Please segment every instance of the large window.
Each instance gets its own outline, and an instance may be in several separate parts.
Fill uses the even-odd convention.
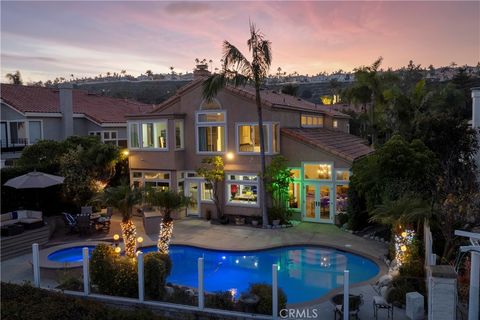
[[[349,186],[350,185],[347,184],[343,185],[336,185],[336,213],[344,213],[347,211],[348,199],[348,190]]]
[[[29,121],[29,143],[32,144],[42,139],[42,122],[40,121]]]
[[[212,153],[225,152],[226,148],[226,114],[223,110],[222,112],[201,112],[197,113],[197,137],[198,141],[197,150],[199,152]]]
[[[305,164],[304,167],[304,177],[305,179],[314,180],[331,180],[332,178],[332,166],[333,165],[329,164],[315,163],[317,164]]]
[[[211,184],[206,182],[202,182],[201,185],[201,201],[209,202],[213,201],[213,188]]]
[[[178,149],[183,149],[184,147],[184,121],[182,120],[175,120],[175,148]]]
[[[167,145],[168,138],[168,134],[167,132],[168,124],[167,120],[157,120],[159,121],[136,123],[129,123],[129,130],[130,148],[140,148],[151,149],[168,150],[168,143]]]
[[[304,127],[323,127],[324,120],[323,116],[311,115],[301,115],[301,126]]]
[[[133,185],[137,187],[154,188],[162,190],[168,190],[170,187],[170,172],[144,171],[131,171],[131,178]]]
[[[227,174],[227,204],[233,205],[248,206],[258,206],[258,195],[259,187],[258,176],[254,175],[234,174]]]
[[[336,174],[336,180],[339,181],[349,181],[350,173],[351,172],[347,169],[342,169],[340,170],[335,170]]]
[[[10,140],[11,144],[26,144],[27,142],[27,137],[26,124],[23,120],[18,122],[11,122],[9,123],[10,127]]]
[[[260,153],[260,132],[258,124],[254,123],[237,124],[237,153]],[[275,123],[267,123],[263,125],[264,129],[263,131],[264,135],[265,143],[265,153],[270,154],[278,153],[280,148],[279,143],[279,125]]]

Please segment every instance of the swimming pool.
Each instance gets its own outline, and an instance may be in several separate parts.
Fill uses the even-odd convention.
[[[271,264],[278,264],[278,285],[285,291],[289,303],[299,303],[314,300],[343,285],[343,271],[346,269],[350,270],[350,284],[366,281],[377,275],[379,271],[378,265],[369,259],[353,254],[326,247],[310,246],[292,246],[253,251],[225,251],[213,250],[181,245],[171,245],[170,254],[173,264],[172,272],[167,281],[176,284],[197,287],[197,261],[198,257],[204,257],[204,286],[206,291],[214,292],[214,291],[235,289],[238,294],[247,290],[250,283],[271,283]],[[56,251],[47,256],[49,260],[59,262],[82,262],[82,247],[73,247]],[[141,250],[147,252],[157,251],[157,247],[146,247]],[[89,252],[93,251],[94,247],[90,245]]]

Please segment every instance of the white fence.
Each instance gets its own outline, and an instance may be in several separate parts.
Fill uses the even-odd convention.
[[[176,309],[182,311],[202,311],[218,315],[230,317],[234,316],[255,319],[278,319],[278,264],[272,264],[272,316],[258,314],[254,314],[223,310],[205,308],[204,301],[205,301],[204,284],[204,258],[198,258],[198,305],[196,307],[171,303],[155,301],[146,301],[144,293],[144,255],[140,251],[137,256],[138,276],[138,299],[95,294],[91,294],[90,289],[89,254],[88,248],[84,247],[82,253],[83,253],[83,296],[85,296],[109,302],[127,303],[133,305],[143,305],[161,308],[165,308]],[[33,244],[32,247],[34,285],[39,288],[41,287],[39,255],[39,249],[38,244]],[[349,270],[344,270],[344,320],[349,320]],[[62,291],[71,295],[82,295],[80,292],[68,291]],[[43,288],[45,289],[57,291],[57,290],[49,288]]]
[[[425,257],[425,267],[430,267],[428,266],[436,265],[436,254],[433,253],[432,244],[433,244],[433,240],[431,230],[426,220],[424,223],[424,237]]]

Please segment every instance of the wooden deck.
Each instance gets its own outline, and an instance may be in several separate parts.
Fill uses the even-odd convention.
[[[45,226],[35,229],[31,230],[27,230],[20,234],[12,236],[6,237],[1,237],[1,245],[0,260],[2,261],[31,252],[33,243],[37,243],[41,246],[47,243],[49,239],[50,234],[48,225],[43,225]]]

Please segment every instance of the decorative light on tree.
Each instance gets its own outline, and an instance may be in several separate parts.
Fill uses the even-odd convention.
[[[128,221],[120,223],[124,242],[125,246],[125,254],[129,257],[135,257],[136,245],[136,228],[132,221],[128,219]]]
[[[159,240],[157,246],[160,253],[164,254],[168,254],[169,252],[169,246],[170,242],[173,232],[173,221],[170,217],[169,219],[165,218],[161,222],[160,227]]]
[[[406,229],[401,232],[394,235],[395,257],[398,266],[400,266],[407,261],[409,254],[409,247],[412,243],[414,239],[415,235],[415,231],[410,229]],[[398,228],[400,229],[403,227],[399,226]]]

